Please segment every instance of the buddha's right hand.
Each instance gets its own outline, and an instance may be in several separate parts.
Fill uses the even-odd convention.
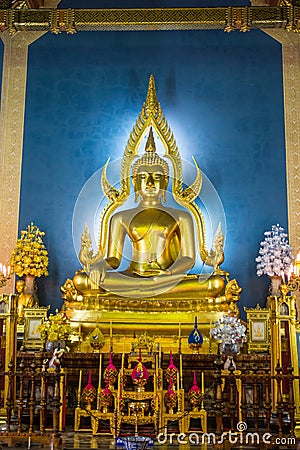
[[[97,263],[90,272],[90,274],[89,274],[92,285],[97,289],[99,288],[100,284],[101,283],[105,280],[106,272],[106,265],[104,261]]]

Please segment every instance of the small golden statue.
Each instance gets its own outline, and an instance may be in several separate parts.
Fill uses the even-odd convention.
[[[26,286],[25,281],[20,279],[16,282],[17,300],[17,307],[18,323],[23,325],[24,321],[24,308],[32,308],[38,306],[38,303],[36,299],[33,295],[29,293],[25,293]]]

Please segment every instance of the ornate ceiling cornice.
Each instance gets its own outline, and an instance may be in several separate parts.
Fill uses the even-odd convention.
[[[71,34],[81,31],[121,31],[140,30],[144,31],[159,30],[205,30],[218,29],[228,32],[236,30],[245,32],[254,29],[283,28],[289,31],[300,32],[300,6],[290,5],[284,6],[215,7],[205,8],[165,8],[143,9],[46,9],[42,8],[36,9],[14,9],[0,10],[0,31],[8,30],[10,34],[20,31],[49,31],[55,34],[63,32]]]

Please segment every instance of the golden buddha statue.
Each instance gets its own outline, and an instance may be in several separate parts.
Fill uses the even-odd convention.
[[[144,155],[133,164],[132,177],[136,201],[140,198],[140,202],[137,207],[117,212],[111,217],[108,236],[108,248],[106,258],[98,260],[99,256],[93,257],[89,247],[90,240],[85,229],[86,239],[82,239],[80,259],[85,268],[94,266],[88,274],[80,272],[73,279],[76,289],[83,294],[93,293],[99,289],[123,296],[138,297],[148,297],[157,295],[167,291],[177,296],[180,292],[186,294],[191,291],[196,292],[202,296],[209,295],[213,297],[220,293],[224,286],[224,279],[219,275],[215,275],[198,277],[194,276],[189,277],[185,275],[195,264],[196,253],[193,221],[190,212],[165,206],[162,201],[166,201],[166,193],[169,177],[169,168],[167,162],[157,154],[152,129],[150,129]],[[127,235],[132,243],[132,255],[128,268],[120,273],[116,271],[120,265],[123,254],[124,244]],[[223,260],[223,247],[215,255],[217,267]]]
[[[224,259],[223,247],[224,239],[220,226],[216,231],[212,249],[208,252],[206,248],[204,220],[200,209],[194,200],[198,197],[202,184],[202,173],[194,160],[197,175],[193,183],[183,190],[182,173],[182,161],[174,138],[157,100],[153,75],[151,75],[146,101],[129,138],[121,163],[120,186],[119,191],[109,183],[106,174],[108,161],[103,170],[101,180],[102,190],[109,201],[101,214],[98,251],[94,254],[87,224],[83,232],[79,257],[84,269],[77,272],[72,280],[68,279],[62,289],[66,309],[90,309],[101,310],[128,309],[128,305],[134,309],[143,307],[152,308],[146,300],[152,301],[153,311],[160,305],[155,300],[169,301],[168,307],[178,309],[175,302],[190,301],[185,310],[194,310],[194,301],[223,304],[226,311],[230,302],[235,303],[239,297],[240,287],[233,289],[233,280],[228,283],[231,287],[227,290],[228,273],[221,270],[220,265]],[[204,264],[211,267],[210,273],[200,275],[187,273],[195,266],[197,250]],[[118,271],[124,255],[124,241],[129,238],[132,249],[127,269]],[[176,207],[167,206],[166,202],[170,168],[168,162],[172,165],[172,196],[176,203]],[[132,183],[137,206],[126,208],[126,202],[130,194],[130,179]],[[153,132],[153,128],[165,149],[165,156],[161,157],[157,152]],[[143,156],[139,156],[139,146],[147,132],[148,136]]]

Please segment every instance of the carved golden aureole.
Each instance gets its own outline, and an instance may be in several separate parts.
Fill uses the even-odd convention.
[[[49,31],[55,34],[64,32],[71,34],[81,31],[99,31],[116,30],[120,31],[135,30],[184,30],[219,29],[229,32],[235,30],[245,32],[251,29],[270,28],[284,28],[290,31],[300,32],[299,5],[285,4],[281,6],[254,6],[186,8],[156,8],[148,9],[144,8],[116,9],[51,9],[47,8],[33,9],[18,9],[0,10],[0,31],[8,30],[12,34],[18,31]]]
[[[174,334],[178,331],[178,323],[182,321],[183,329],[193,323],[195,310],[200,312],[208,337],[211,320],[216,320],[229,310],[238,313],[237,303],[241,290],[236,280],[229,280],[229,274],[219,268],[224,259],[223,248],[223,236],[220,226],[216,231],[212,250],[206,249],[204,219],[196,201],[202,186],[202,174],[195,160],[196,177],[191,186],[183,189],[182,160],[174,137],[157,99],[154,78],[150,76],[146,100],[130,135],[122,158],[120,174],[120,186],[119,191],[109,183],[106,175],[107,163],[102,173],[101,185],[108,202],[101,214],[98,249],[95,254],[91,247],[92,243],[87,225],[83,232],[79,258],[85,268],[76,273],[73,280],[67,279],[62,289],[65,310],[73,323],[89,324],[92,330],[97,323],[114,322],[114,334],[126,332],[138,322],[157,327],[157,334],[171,326],[175,327]],[[121,273],[117,271],[123,255],[123,245],[126,234],[130,237],[133,250],[129,267]],[[205,264],[211,267],[211,274],[185,274],[194,266],[197,251]],[[172,171],[172,196],[179,208],[164,206],[170,168]],[[130,180],[131,176],[138,206],[127,209],[125,203],[130,194]],[[156,151],[154,133],[158,136],[165,150],[165,156],[161,158]],[[142,141],[148,136],[145,151],[140,157],[139,152]],[[197,238],[198,248],[195,243],[195,233]],[[166,328],[166,313],[168,324]]]

